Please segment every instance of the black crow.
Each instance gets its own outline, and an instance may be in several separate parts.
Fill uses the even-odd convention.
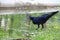
[[[44,25],[43,24],[47,22],[47,20],[60,11],[54,11],[56,12],[52,12],[49,14],[45,14],[41,16],[36,17],[30,16],[29,17],[30,21],[31,19],[33,23],[34,24],[38,25],[38,27],[36,30],[40,27],[39,25],[42,25],[42,30],[44,27]]]

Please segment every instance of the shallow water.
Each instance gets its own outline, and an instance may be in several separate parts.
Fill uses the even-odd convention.
[[[59,9],[45,9],[43,10],[34,10],[28,11],[30,10],[27,11],[23,10],[25,11],[21,10],[22,11],[18,10],[0,10],[0,15],[12,14],[22,14],[31,13],[29,14],[35,13],[39,13],[50,12],[58,10]]]

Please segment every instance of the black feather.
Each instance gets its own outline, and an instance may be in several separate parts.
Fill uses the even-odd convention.
[[[60,11],[54,11],[56,12],[52,12],[49,14],[45,14],[41,16],[36,17],[30,16],[29,17],[31,21],[32,19],[33,24],[34,24],[38,25],[38,29],[37,27],[38,30],[40,24],[41,24],[43,29],[44,27],[44,25],[43,24],[47,22],[47,20]]]

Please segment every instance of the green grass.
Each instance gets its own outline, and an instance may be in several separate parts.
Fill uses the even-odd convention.
[[[0,30],[0,40],[8,40],[10,38],[26,38],[28,37],[24,36],[24,33],[27,32],[30,34],[29,37],[31,40],[60,40],[60,20],[58,20],[60,17],[60,13],[59,13],[55,15],[51,18],[50,18],[46,24],[46,29],[45,27],[42,31],[41,28],[41,26],[38,30],[34,30],[37,28],[37,25],[34,25],[31,21],[29,26],[26,21],[26,15],[24,14],[19,14],[13,15],[14,17],[13,26],[11,27],[11,25],[8,25],[8,28],[13,28],[12,29],[12,33],[13,34],[9,35],[9,31],[11,31],[11,30],[4,31],[1,27]],[[43,14],[39,14],[35,13],[37,14],[30,14],[33,16],[39,16]],[[12,15],[8,15],[8,18],[11,18]],[[7,17],[3,15],[4,19],[5,18]],[[1,17],[1,16],[0,15],[0,17]]]

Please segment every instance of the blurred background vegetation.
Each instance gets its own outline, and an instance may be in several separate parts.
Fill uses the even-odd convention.
[[[42,12],[49,12],[49,11],[53,11],[53,10],[60,10],[60,4],[58,4],[56,5],[56,4],[53,5],[53,4],[45,5],[45,4],[40,4],[40,3],[37,3],[37,4],[32,4],[28,2],[27,3],[22,2],[22,3],[19,1],[17,2],[15,1],[15,3],[11,4],[11,2],[10,3],[7,3],[6,4],[2,2],[0,2],[0,40],[16,40],[16,39],[25,40],[26,39],[26,40],[60,40],[60,12],[49,19],[45,25],[46,27],[43,30],[41,30],[41,27],[38,30],[35,30],[37,28],[37,25],[35,25],[30,21],[30,25],[27,17],[29,17],[26,15],[26,12],[31,12],[32,11],[32,13],[31,14],[32,16],[40,16],[44,14]],[[21,13],[21,12],[23,12]],[[7,1],[6,1],[7,2]],[[35,12],[36,11],[36,12]],[[40,12],[41,12],[41,13]],[[25,14],[24,13],[25,13]],[[7,15],[6,15],[7,14]]]
[[[32,40],[60,40],[60,13],[59,13],[53,16],[52,18],[49,19],[49,20],[47,21],[47,23],[46,23],[46,28],[44,28],[42,31],[40,27],[38,30],[35,30],[37,28],[37,25],[35,25],[30,21],[30,24],[28,26],[27,17],[26,14],[14,14],[14,15],[0,15],[0,40],[12,40],[12,39],[19,39],[20,37],[21,39],[28,38]],[[37,14],[36,12],[35,14],[31,14],[32,16],[41,16],[41,15],[44,15],[42,13],[39,13]],[[4,23],[3,23],[4,22]],[[3,24],[3,25],[2,25]]]

